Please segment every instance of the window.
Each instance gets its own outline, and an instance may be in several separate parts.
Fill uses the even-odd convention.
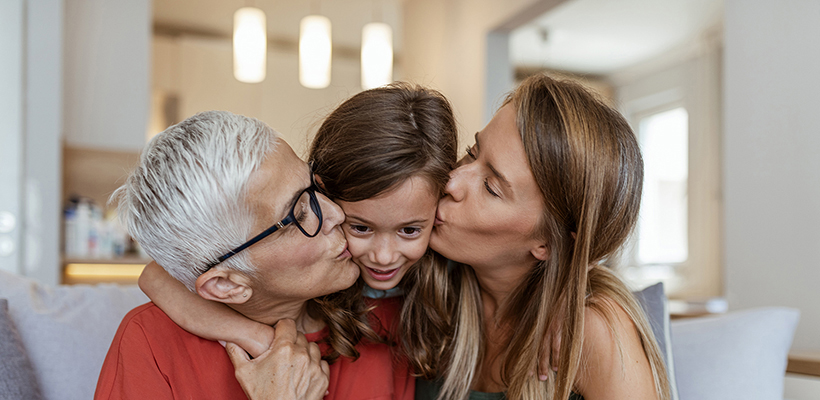
[[[688,257],[688,204],[687,195],[688,173],[688,113],[683,107],[652,114],[641,119],[637,131],[644,160],[645,171],[642,202],[637,234],[637,261],[639,265],[672,265],[684,262]]]
[[[622,258],[612,263],[619,265],[624,278],[636,289],[661,281],[665,283],[665,291],[671,298],[700,299],[723,295],[721,260],[721,227],[720,132],[721,124],[720,47],[705,46],[710,50],[687,60],[652,72],[639,68],[611,78],[616,85],[617,104],[630,123],[640,143],[645,163],[645,179],[639,221]]]

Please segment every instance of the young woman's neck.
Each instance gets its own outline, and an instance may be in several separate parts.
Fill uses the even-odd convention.
[[[482,296],[485,318],[490,317],[494,317],[498,311],[505,303],[511,294],[533,267],[530,263],[525,265],[483,266],[473,267],[478,281]]]

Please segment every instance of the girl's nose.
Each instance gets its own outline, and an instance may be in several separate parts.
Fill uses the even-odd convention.
[[[376,240],[374,247],[370,253],[370,261],[378,265],[387,266],[394,264],[398,259],[398,253],[391,242],[388,240]]]

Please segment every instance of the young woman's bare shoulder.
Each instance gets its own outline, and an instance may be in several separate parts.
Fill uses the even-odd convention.
[[[602,300],[601,307],[586,307],[585,314],[584,339],[580,367],[576,387],[586,400],[607,399],[653,399],[657,398],[650,366],[635,325],[625,310],[610,300]]]

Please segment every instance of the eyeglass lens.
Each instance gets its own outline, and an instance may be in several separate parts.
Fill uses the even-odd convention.
[[[295,206],[293,211],[295,222],[305,234],[312,237],[318,234],[321,227],[320,220],[321,222],[321,209],[317,199],[312,191],[306,190],[300,196]]]

